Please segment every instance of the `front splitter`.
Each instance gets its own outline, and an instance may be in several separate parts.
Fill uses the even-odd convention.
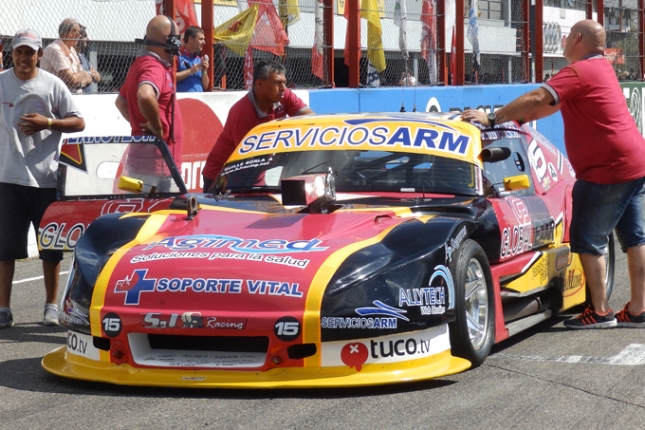
[[[162,368],[146,368],[134,367],[127,364],[116,364],[92,360],[67,352],[67,348],[63,346],[47,354],[42,361],[43,368],[54,375],[75,379],[121,385],[142,386],[246,389],[269,388],[321,388],[370,386],[427,380],[461,372],[470,368],[472,363],[464,359],[452,356],[448,350],[429,357],[404,362],[385,364],[376,363],[363,365],[360,371],[346,366],[340,367],[276,368],[266,371],[213,370]]]

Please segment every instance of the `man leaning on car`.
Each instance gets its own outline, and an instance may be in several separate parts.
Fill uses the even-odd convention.
[[[643,208],[645,189],[645,142],[628,109],[612,65],[603,57],[606,34],[601,24],[591,20],[583,20],[574,24],[566,40],[564,55],[570,64],[537,89],[524,94],[498,110],[487,115],[478,110],[467,110],[461,115],[464,120],[479,122],[486,126],[494,126],[496,122],[517,121],[521,123],[543,118],[560,110],[564,121],[566,151],[576,174],[576,182],[574,186],[570,238],[571,251],[579,253],[590,292],[592,304],[575,318],[564,322],[565,326],[572,329],[623,327],[645,327],[645,213]],[[627,253],[632,299],[615,316],[609,305],[606,295],[604,255],[610,234],[615,229],[623,251]]]

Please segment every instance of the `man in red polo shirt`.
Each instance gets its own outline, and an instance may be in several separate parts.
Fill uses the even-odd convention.
[[[210,190],[221,169],[240,141],[252,128],[261,123],[288,116],[308,115],[314,113],[309,107],[286,86],[286,70],[282,64],[272,61],[261,61],[255,66],[252,89],[230,109],[225,126],[208,156],[203,172],[204,192]]]
[[[566,41],[564,55],[570,64],[537,89],[524,94],[495,112],[487,114],[476,110],[467,110],[462,115],[463,120],[476,121],[493,127],[496,122],[516,121],[525,122],[543,118],[560,110],[563,118],[566,150],[577,178],[572,193],[573,200],[570,233],[570,250],[579,254],[590,293],[592,303],[578,317],[563,322],[566,327],[576,329],[622,327],[645,327],[645,215],[643,205],[645,201],[645,142],[628,110],[622,91],[612,66],[603,56],[606,35],[603,27],[595,21],[585,20],[575,23]],[[631,289],[631,301],[615,316],[608,304],[605,279],[606,267],[604,257],[610,233],[615,230],[623,251],[627,253]]]
[[[121,88],[115,103],[122,116],[130,122],[132,135],[154,135],[162,138],[166,143],[176,163],[180,166],[182,158],[183,140],[182,120],[176,96],[172,72],[172,55],[177,55],[179,46],[178,37],[175,33],[176,25],[170,18],[159,14],[149,21],[146,31],[146,36],[143,42],[147,47],[138,56],[130,68],[124,84]],[[155,154],[139,154],[134,151],[141,145],[131,147],[128,157],[128,164],[135,162],[140,166],[145,164],[146,159],[153,160]]]

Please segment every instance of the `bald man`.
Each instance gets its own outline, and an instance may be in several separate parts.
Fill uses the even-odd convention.
[[[487,114],[474,110],[467,110],[462,115],[463,120],[479,122],[486,126],[508,121],[526,122],[536,120],[560,111],[564,122],[566,151],[577,177],[574,187],[570,236],[571,250],[580,256],[592,302],[578,317],[564,322],[565,327],[573,329],[624,327],[645,327],[645,213],[643,209],[645,177],[645,142],[629,112],[621,89],[611,64],[603,57],[606,33],[602,26],[595,21],[584,20],[574,24],[566,40],[564,55],[570,64],[537,89],[524,94],[495,112]],[[604,256],[610,234],[615,228],[622,250],[627,253],[632,299],[615,316],[606,299],[605,264]]]
[[[132,135],[154,135],[162,138],[166,143],[176,163],[181,166],[183,143],[183,132],[181,115],[175,94],[175,88],[172,72],[172,56],[178,54],[180,44],[176,23],[166,16],[158,15],[148,22],[145,39],[141,41],[147,47],[137,57],[131,67],[115,102],[117,108],[123,117],[130,122]],[[136,165],[136,171],[146,169],[150,175],[160,174],[155,169],[155,159],[149,154],[138,154],[134,145],[128,156],[128,164]],[[146,160],[151,166],[145,167]]]

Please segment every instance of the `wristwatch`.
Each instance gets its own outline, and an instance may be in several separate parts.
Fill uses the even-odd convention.
[[[489,122],[491,128],[495,126],[497,118],[496,113],[494,112],[490,112],[489,114],[488,112],[487,118]]]

